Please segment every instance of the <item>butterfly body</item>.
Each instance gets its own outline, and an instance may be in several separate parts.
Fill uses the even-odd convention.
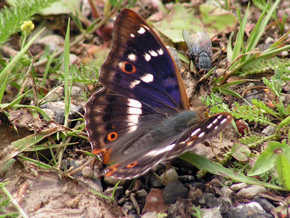
[[[86,127],[94,154],[99,156],[105,164],[110,165],[106,168],[105,176],[126,179],[134,178],[145,173],[161,161],[175,157],[188,150],[198,143],[211,138],[220,132],[233,119],[229,113],[222,113],[203,120],[200,119],[196,112],[189,110],[189,105],[184,86],[176,65],[166,47],[157,35],[144,19],[130,9],[125,9],[120,12],[115,22],[112,48],[107,59],[101,68],[100,81],[105,87],[91,97],[85,108],[85,115]]]

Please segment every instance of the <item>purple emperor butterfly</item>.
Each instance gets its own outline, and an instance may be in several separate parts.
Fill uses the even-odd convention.
[[[199,119],[195,111],[191,111],[182,80],[175,63],[162,41],[144,19],[130,9],[124,9],[119,14],[114,24],[112,48],[105,62],[101,68],[100,81],[105,87],[90,98],[85,108],[85,115],[86,127],[94,154],[99,156],[107,166],[104,176],[125,179],[133,178],[143,174],[161,161],[178,156],[199,143],[209,139],[221,132],[232,120],[232,116],[228,113],[221,113],[203,120]]]

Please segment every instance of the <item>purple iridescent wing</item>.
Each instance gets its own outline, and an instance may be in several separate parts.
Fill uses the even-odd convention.
[[[113,41],[112,48],[105,63],[102,65],[100,77],[100,81],[104,86],[112,91],[149,105],[156,108],[166,108],[177,111],[184,109],[189,109],[189,105],[184,86],[176,65],[166,47],[157,35],[144,19],[134,12],[125,8],[119,14],[115,22],[113,34]]]

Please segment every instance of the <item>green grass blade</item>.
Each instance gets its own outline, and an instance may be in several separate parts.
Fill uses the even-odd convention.
[[[35,106],[30,105],[26,105],[16,104],[12,106],[14,107],[12,108],[25,108],[32,109],[36,111],[43,116],[46,121],[50,121],[51,119],[49,115],[40,108]],[[7,104],[0,104],[0,109],[7,108],[11,105],[9,104],[5,103]]]
[[[48,130],[39,132],[36,134],[32,134],[30,135],[13,142],[12,142],[7,149],[11,150],[0,160],[0,164],[5,162],[16,156],[21,153],[25,151],[47,137],[56,133],[62,130],[63,129],[59,129],[56,128]]]
[[[220,164],[209,161],[208,159],[202,156],[192,153],[188,152],[183,154],[178,158],[180,158],[189,162],[201,170],[205,170],[213,174],[221,176],[230,178],[235,181],[244,182],[248,184],[257,185],[258,185],[269,188],[279,190],[285,190],[284,188],[274,185],[267,183],[262,182],[256,179],[248,177],[238,172],[233,171],[224,167]]]
[[[3,70],[0,74],[0,84],[3,84],[7,76],[14,68],[21,58],[27,51],[40,34],[44,31],[44,28],[36,34],[26,45],[9,63]]]
[[[23,218],[29,218],[29,217],[22,208],[17,201],[11,194],[6,187],[6,184],[4,183],[0,183],[0,188],[1,188],[3,192],[8,198],[12,203],[14,206],[19,212]]]
[[[65,118],[64,122],[64,126],[68,127],[68,123],[70,108],[70,101],[69,82],[69,67],[70,43],[70,20],[68,20],[68,24],[65,38],[64,53],[64,83],[65,101],[65,115],[64,113]],[[71,82],[72,84],[72,81]]]
[[[262,34],[263,34],[266,27],[272,15],[275,11],[280,1],[281,0],[277,0],[272,6],[270,1],[267,3],[258,21],[249,38],[246,52],[251,51],[256,47],[258,43],[261,38]],[[268,12],[266,16],[265,15],[268,10]],[[269,8],[270,6],[270,10]]]
[[[240,26],[235,43],[235,45],[233,51],[232,58],[230,59],[232,63],[236,58],[237,58],[243,47],[243,43],[245,28],[248,19],[249,9],[249,3],[248,6],[244,16],[242,20],[241,16],[240,11],[237,7],[238,18],[239,17]]]

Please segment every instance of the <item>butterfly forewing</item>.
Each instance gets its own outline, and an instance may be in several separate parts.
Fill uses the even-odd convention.
[[[106,62],[102,65],[100,79],[101,83],[109,89],[115,92],[137,100],[153,107],[167,107],[173,110],[188,109],[189,105],[185,92],[185,89],[174,61],[166,48],[162,42],[145,20],[135,13],[128,9],[124,9],[119,14],[115,22],[113,34],[113,45]]]

